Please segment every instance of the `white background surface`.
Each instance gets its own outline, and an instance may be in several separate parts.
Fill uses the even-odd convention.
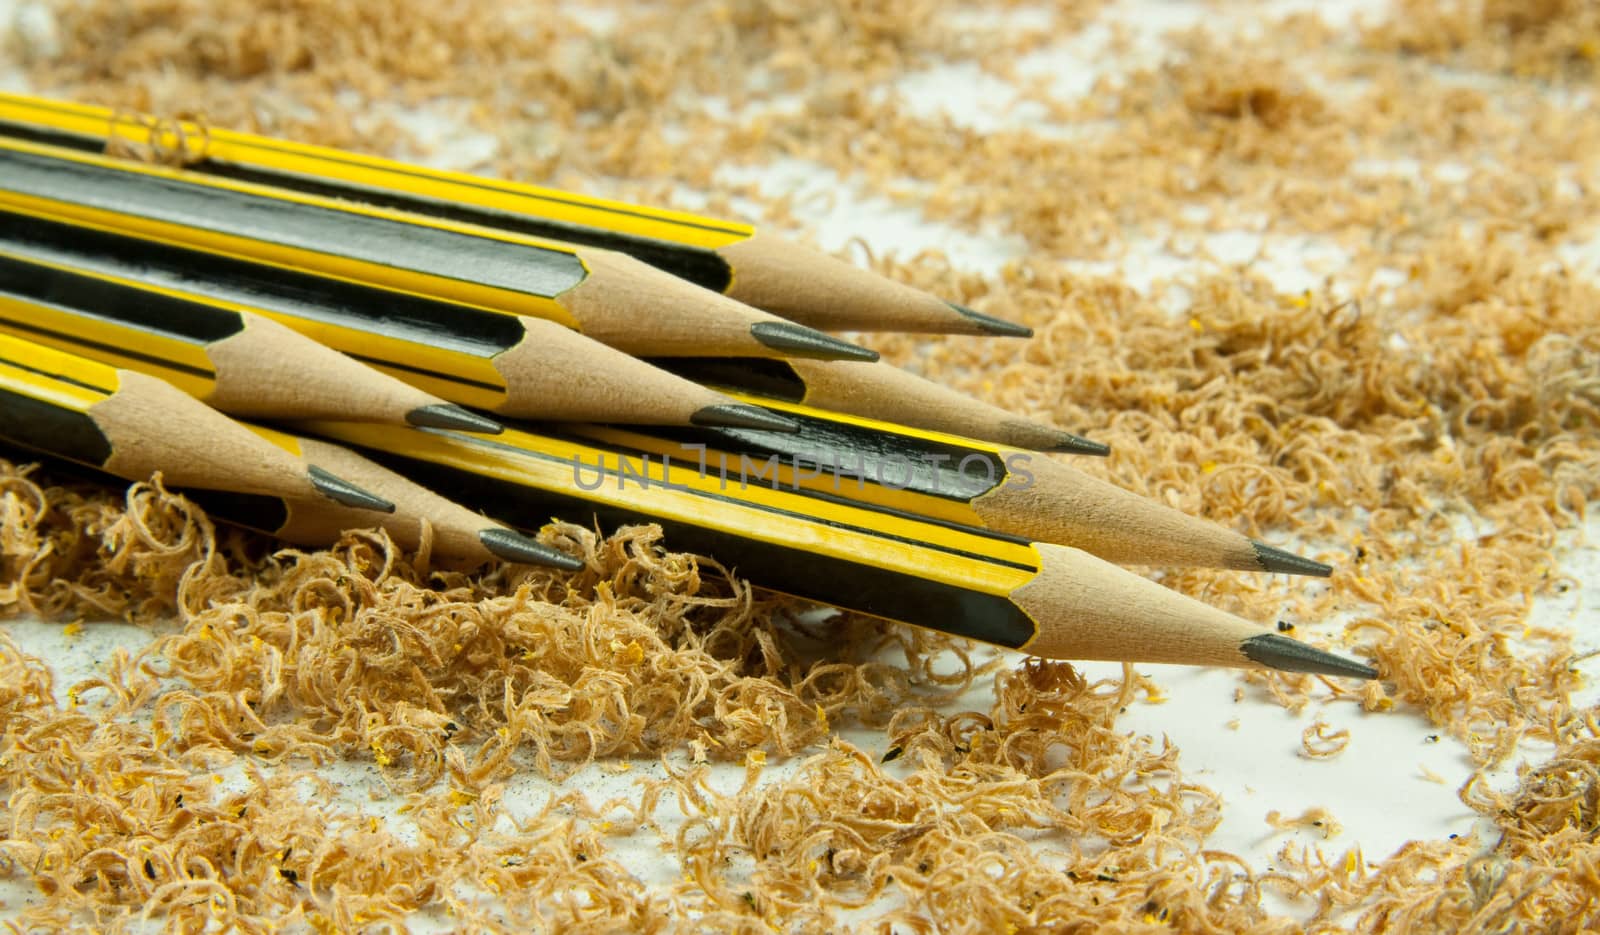
[[[1320,846],[1333,855],[1359,843],[1369,860],[1379,860],[1411,839],[1473,833],[1476,817],[1457,797],[1457,788],[1472,772],[1465,749],[1404,705],[1387,714],[1365,715],[1353,704],[1311,705],[1298,717],[1248,691],[1242,703],[1232,698],[1241,681],[1235,672],[1143,665],[1171,699],[1165,704],[1135,703],[1117,724],[1122,731],[1169,737],[1181,748],[1185,775],[1218,791],[1225,799],[1224,822],[1208,845],[1246,855],[1264,870],[1283,846]],[[796,199],[822,246],[833,250],[858,235],[878,250],[909,254],[932,246],[943,250],[961,267],[991,275],[1018,251],[1014,243],[952,230],[881,200],[840,196],[830,172],[792,160],[756,171],[727,172],[726,183],[757,181],[770,193],[834,192],[834,199]],[[1112,62],[1099,57],[1111,29],[1098,26],[1027,58],[1020,70],[1052,75],[1056,93],[1065,98],[1084,94],[1097,76],[1161,59],[1163,29],[1192,26],[1201,15],[1225,26],[1197,4],[1141,0],[1113,9],[1108,18],[1137,31],[1133,56]],[[58,624],[11,620],[3,625],[25,649],[51,662],[59,690],[86,676],[118,646],[136,650],[152,637],[145,629],[114,623],[91,623],[78,637],[66,637]],[[976,128],[992,128],[1030,115],[1006,111],[1008,89],[963,66],[928,70],[905,78],[897,90],[915,108],[940,107],[953,119]],[[1286,292],[1299,291],[1339,272],[1342,253],[1305,237],[1266,241],[1249,229],[1212,237],[1212,253],[1224,262],[1264,252],[1258,268]],[[1207,271],[1203,263],[1130,243],[1128,257],[1114,264],[1078,264],[1084,271],[1121,273],[1134,286],[1148,289],[1153,281]],[[1600,609],[1581,586],[1558,600],[1537,600],[1530,623],[1570,627],[1579,634],[1579,652],[1600,647]],[[348,761],[325,770],[355,808],[384,810],[384,787],[370,761]],[[643,759],[627,772],[595,766],[574,781],[596,800],[628,793],[636,775],[657,775],[657,767]],[[1349,748],[1338,758],[1312,761],[1301,754],[1301,731],[1319,717],[1352,733]],[[676,881],[681,871],[656,849],[657,839],[643,831],[630,841],[611,840],[612,847],[636,849],[632,865],[644,880]],[[1343,823],[1343,833],[1328,841],[1315,831],[1278,831],[1264,821],[1269,810],[1292,817],[1320,805]],[[1563,570],[1586,586],[1600,580],[1600,551],[1572,536],[1563,548]],[[552,786],[527,773],[511,780],[505,801],[512,812],[536,810]],[[1324,4],[1300,0],[1273,4],[1277,10],[1318,9],[1338,21],[1383,10],[1383,2]],[[49,16],[0,0],[0,29],[16,24],[36,37],[49,38]],[[434,159],[466,168],[486,151],[487,140],[465,137]],[[13,909],[34,898],[27,881],[0,880],[0,900]],[[846,738],[882,755],[881,732],[845,732]],[[967,708],[986,709],[991,685],[982,680],[966,700]],[[19,75],[0,58],[0,88],[23,89]],[[768,779],[787,775],[798,763],[769,758]],[[662,834],[671,838],[673,806],[669,801],[658,814]],[[1085,665],[1091,677],[1116,676],[1117,666]],[[722,777],[732,789],[743,779],[743,769],[729,766]],[[1600,538],[1600,523],[1590,521],[1589,540]],[[1513,764],[1508,764],[1497,782],[1509,784]],[[1231,26],[1251,30],[1259,20],[1239,21]],[[1594,676],[1596,660],[1587,661],[1587,675]],[[1008,15],[1037,15],[1024,8]]]

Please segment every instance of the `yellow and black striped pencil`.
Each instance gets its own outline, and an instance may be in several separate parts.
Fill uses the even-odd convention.
[[[194,127],[180,140],[172,124],[92,106],[18,95],[0,95],[0,133],[58,145],[103,151],[114,135],[121,144],[170,150],[198,140],[201,147],[186,154],[193,169],[223,177],[279,186],[544,238],[622,252],[699,285],[796,322],[827,330],[933,332],[1026,337],[1028,328],[935,297],[746,224],[590,197],[570,192],[428,168],[326,148],[218,129]]]
[[[0,138],[0,209],[48,220],[61,220],[290,269],[302,269],[517,316],[544,317],[634,355],[735,355],[874,360],[877,353],[744,305],[612,251],[559,244],[507,232],[10,138]]]
[[[572,571],[583,568],[582,561],[458,504],[340,445],[296,433],[280,433],[293,439],[302,457],[395,503],[393,513],[371,514],[335,505],[217,491],[185,491],[215,516],[295,544],[319,548],[330,546],[347,530],[382,527],[400,547],[416,552],[426,548],[431,557],[453,564],[472,567],[493,561],[532,564]]]
[[[1269,668],[1362,678],[1377,677],[1371,668],[1290,639],[1189,598],[1077,549],[883,512],[727,480],[687,465],[607,450],[570,439],[540,435],[512,427],[497,437],[354,423],[312,423],[305,430],[349,445],[471,506],[481,506],[513,527],[540,528],[552,515],[609,527],[644,520],[661,524],[677,549],[729,557],[737,571],[768,588],[851,610],[1049,657]]]
[[[0,439],[102,470],[128,480],[144,480],[159,471],[171,484],[312,501],[326,501],[362,511],[394,512],[394,504],[316,464],[302,461],[300,448],[293,438],[267,429],[249,429],[158,379],[138,372],[119,369],[9,335],[0,335]]]
[[[798,426],[791,434],[742,429],[687,429],[578,425],[544,429],[618,452],[640,452],[818,498],[843,500],[880,510],[1079,548],[1116,564],[1177,567],[1206,567],[1327,577],[1332,568],[1141,496],[1042,455],[965,438],[787,404],[769,403]]]
[[[1106,445],[1054,427],[1023,418],[886,363],[837,361],[765,360],[750,358],[657,358],[653,362],[678,375],[710,387],[736,393],[758,403],[791,403],[1031,450],[1098,456],[1110,454]]]
[[[139,370],[161,378],[219,410],[236,416],[275,419],[314,418],[389,422],[494,433],[500,430],[499,423],[424,392],[362,364],[241,305],[212,300],[42,259],[0,240],[0,331],[113,365]]]

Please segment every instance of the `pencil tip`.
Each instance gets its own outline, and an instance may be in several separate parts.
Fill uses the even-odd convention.
[[[1327,577],[1331,575],[1333,570],[1332,566],[1285,551],[1252,539],[1252,543],[1259,565],[1267,572]]]
[[[751,325],[750,332],[755,339],[765,346],[789,356],[827,360],[876,361],[880,358],[878,352],[845,341],[808,327],[785,321],[762,321]]]
[[[525,535],[508,529],[488,528],[479,531],[479,540],[489,552],[508,562],[542,565],[575,572],[585,567],[583,561],[552,547],[547,546]]]
[[[413,426],[445,429],[487,434],[499,434],[505,430],[500,423],[454,404],[444,403],[417,407],[406,413],[406,421]]]
[[[985,314],[953,302],[945,302],[953,309],[976,324],[983,333],[996,336],[1028,338],[1034,334],[1032,328],[1021,324]]]
[[[1282,671],[1347,677],[1371,680],[1379,677],[1379,673],[1371,667],[1315,648],[1307,644],[1273,633],[1266,633],[1243,640],[1239,649],[1246,657],[1263,666]]]
[[[315,465],[308,465],[308,476],[313,486],[322,494],[335,502],[347,507],[384,513],[393,513],[396,509],[394,503],[358,487]]]
[[[1059,441],[1048,449],[1053,452],[1104,457],[1110,455],[1111,449],[1107,445],[1074,435],[1070,433],[1061,432]]]
[[[724,404],[702,407],[690,417],[690,423],[697,426],[756,429],[790,433],[798,432],[800,425],[795,421],[757,406],[740,404]]]

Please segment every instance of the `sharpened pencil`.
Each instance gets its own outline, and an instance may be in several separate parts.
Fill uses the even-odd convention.
[[[1117,564],[1181,567],[1209,567],[1327,577],[1332,567],[1293,554],[1144,497],[1039,454],[963,438],[794,405],[778,405],[777,410],[797,424],[796,432],[777,433],[745,429],[640,428],[580,425],[546,428],[545,433],[564,434],[619,452],[643,452],[721,473],[760,475],[755,482],[820,498],[840,499],[877,509],[992,530],[1037,541],[1073,546]]]
[[[497,313],[304,272],[210,254],[79,225],[0,211],[0,249],[73,269],[232,308],[247,308],[386,374],[443,399],[508,416],[544,420],[792,428],[786,418],[738,401],[648,364],[548,320]],[[160,326],[171,331],[177,323],[165,319]]]
[[[325,500],[314,503],[300,499],[178,486],[163,479],[163,486],[202,506],[209,518],[252,530],[290,544],[313,548],[329,548],[347,531],[381,526],[401,548],[420,553],[423,542],[423,519],[430,526],[429,557],[435,563],[464,570],[495,561],[540,565],[571,571],[584,567],[580,560],[453,503],[342,447],[326,442],[245,424],[253,431],[276,444],[287,442],[295,446],[301,459],[334,466],[346,480],[359,474],[364,489],[382,493],[397,504],[394,513],[379,513],[346,507]],[[57,457],[45,456],[54,474],[78,475],[88,483],[117,479],[103,470]],[[13,460],[38,451],[9,453],[0,449],[0,454]]]
[[[363,511],[392,512],[395,504],[313,463],[301,462],[297,444],[268,430],[252,431],[160,380],[141,373],[119,369],[8,335],[0,335],[0,436],[15,444],[86,465],[131,480],[144,480],[158,472],[175,485],[333,503]]]
[[[676,548],[719,557],[760,586],[863,613],[1050,657],[1266,668],[1375,679],[1374,669],[1287,638],[1162,587],[1080,550],[874,511],[757,486],[737,488],[693,468],[638,458],[513,428],[496,437],[351,423],[313,423],[306,430],[353,447],[470,506],[480,506],[515,528],[539,528],[552,516],[592,516],[605,527],[646,520],[662,524]]]
[[[424,521],[431,527],[431,546],[434,556],[471,566],[496,561],[542,565],[570,571],[584,567],[582,561],[459,505],[342,446],[294,433],[287,433],[299,447],[301,457],[394,502],[395,512],[380,515],[321,504],[312,505],[280,498],[252,498],[247,495],[202,495],[197,498],[208,510],[217,506],[221,518],[265,532],[289,542],[314,547],[328,547],[346,530],[381,525],[401,547],[414,551],[422,545]]]
[[[106,363],[155,375],[219,410],[236,416],[280,419],[313,418],[388,422],[493,433],[501,430],[498,423],[383,374],[256,313],[248,307],[148,285],[34,257],[0,239],[0,331]]]
[[[747,306],[609,250],[565,245],[501,231],[11,138],[0,138],[0,208],[38,218],[60,220],[293,269],[301,269],[500,312],[552,320],[636,356],[735,355],[875,360],[877,353]]]
[[[702,384],[741,393],[750,400],[797,404],[1032,450],[1098,456],[1110,454],[1107,446],[1061,430],[1033,422],[882,362],[827,362],[718,358],[663,358],[653,361],[664,368]]]
[[[593,198],[573,193],[406,164],[390,160],[208,127],[189,168],[223,177],[277,186],[529,235],[622,252],[703,287],[799,323],[826,330],[930,332],[1026,337],[1029,328],[945,301],[804,246],[739,223]],[[109,109],[18,95],[0,95],[0,132],[55,145],[101,151],[113,135],[129,145],[171,148],[181,143],[150,118],[120,117]]]

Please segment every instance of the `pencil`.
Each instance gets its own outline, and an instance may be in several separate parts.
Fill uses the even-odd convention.
[[[190,303],[253,311],[390,376],[443,399],[508,416],[535,419],[761,427],[784,431],[793,427],[785,418],[678,377],[548,320],[497,313],[305,272],[225,257],[72,224],[0,211],[0,249],[92,275],[182,296]],[[114,343],[91,327],[67,329],[40,318],[39,324],[84,340]],[[91,309],[100,321],[118,314],[103,304]],[[166,315],[156,325],[171,332],[178,323]],[[144,366],[130,356],[116,362]],[[142,323],[151,317],[133,309]]]
[[[652,362],[672,372],[702,384],[736,392],[753,401],[791,403],[1031,450],[1098,456],[1109,455],[1109,447],[1077,435],[1020,418],[1011,413],[882,362],[826,362],[740,358],[658,358]]]
[[[343,479],[319,465],[300,461],[294,440],[266,430],[252,431],[160,380],[141,373],[115,368],[12,336],[0,335],[0,437],[19,445],[102,470],[128,480],[144,480],[158,471],[174,485],[233,491],[336,504],[364,511],[393,512],[394,504]]]
[[[241,417],[276,418],[317,418],[389,422],[494,433],[500,424],[367,367],[242,306],[103,275],[6,249],[11,245],[0,240],[0,330],[114,366],[128,367],[160,378],[221,411]]]
[[[382,526],[399,546],[414,551],[422,546],[424,522],[431,528],[429,541],[434,555],[471,566],[497,561],[543,565],[570,571],[585,567],[582,561],[461,506],[344,447],[310,437],[285,432],[299,445],[302,457],[394,502],[394,513],[379,515],[323,504],[311,505],[286,499],[233,494],[204,494],[196,498],[210,511],[214,508],[223,519],[273,535],[288,542],[313,547],[328,547],[346,530]]]
[[[514,528],[538,528],[551,516],[590,516],[606,527],[645,520],[663,525],[673,548],[719,557],[760,586],[847,609],[1049,657],[1247,667],[1365,678],[1378,674],[1368,666],[1324,652],[1178,594],[1080,550],[813,499],[759,486],[740,487],[692,468],[617,453],[512,427],[497,437],[352,423],[313,423],[306,430],[349,445],[470,506],[482,506]]]
[[[146,116],[121,117],[109,109],[17,95],[0,95],[0,132],[54,145],[99,151],[115,136],[124,144],[170,150],[197,141],[189,167],[197,171],[545,238],[622,252],[696,284],[793,321],[827,330],[932,332],[1026,337],[1032,329],[945,301],[749,225],[589,197],[563,191],[445,171],[331,149],[189,124],[185,140]]]
[[[1331,567],[1245,536],[1031,452],[793,405],[781,405],[778,410],[796,424],[797,431],[782,434],[757,430],[650,428],[577,425],[544,429],[615,451],[643,452],[718,473],[752,477],[753,482],[818,498],[840,499],[881,510],[981,528],[1034,540],[1076,547],[1113,563],[1173,567],[1206,567],[1327,577]]]
[[[630,354],[791,356],[874,361],[874,352],[749,307],[610,250],[563,245],[507,232],[9,138],[0,140],[0,208],[41,218],[62,220],[289,268],[304,269],[514,315],[550,319]]]

